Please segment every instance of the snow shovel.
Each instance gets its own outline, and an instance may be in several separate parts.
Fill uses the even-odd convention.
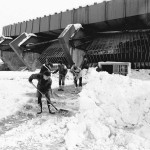
[[[58,113],[64,113],[62,114],[66,113],[65,114],[69,112],[69,110],[61,109],[56,108],[46,96],[39,90],[37,88],[33,83],[31,83],[41,94],[45,96],[46,100],[49,101],[50,104],[49,105],[53,106]]]

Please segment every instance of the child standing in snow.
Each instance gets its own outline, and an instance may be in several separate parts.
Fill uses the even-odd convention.
[[[79,87],[81,87],[82,89],[82,73],[81,68],[78,67],[74,64],[76,63],[74,63],[70,70],[70,71],[73,75],[75,88],[77,88],[78,86],[78,79],[79,81]]]
[[[46,96],[47,100],[47,102],[49,113],[53,114],[55,113],[51,111],[50,108],[50,102],[51,104],[50,96],[50,92],[52,83],[52,79],[50,77],[51,73],[48,71],[44,72],[42,75],[41,73],[37,74],[32,74],[29,78],[29,82],[33,84],[32,81],[33,79],[37,79],[38,81],[37,87],[37,91],[38,103],[41,109],[40,113],[39,111],[38,114],[42,113],[42,103],[41,98],[42,100],[42,94],[44,94]]]

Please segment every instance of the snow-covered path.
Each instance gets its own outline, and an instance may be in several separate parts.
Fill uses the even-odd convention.
[[[115,150],[150,150],[150,107],[150,95],[149,97],[150,89],[150,80],[149,75],[150,71],[148,70],[133,71],[131,77],[127,77],[116,75],[110,75],[105,72],[97,73],[94,69],[90,69],[87,78],[83,78],[85,83],[82,90],[79,94],[74,94],[74,88],[72,84],[72,77],[68,72],[68,76],[66,80],[66,87],[65,92],[57,92],[58,82],[58,75],[52,76],[53,82],[53,92],[57,94],[51,99],[58,108],[63,108],[71,110],[73,113],[65,116],[63,115],[49,115],[45,99],[43,99],[44,111],[41,115],[36,115],[37,110],[38,112],[37,101],[35,95],[36,90],[28,82],[28,77],[33,73],[31,72],[8,72],[2,72],[0,75],[0,98],[1,102],[0,109],[0,149],[3,150],[68,150]]]

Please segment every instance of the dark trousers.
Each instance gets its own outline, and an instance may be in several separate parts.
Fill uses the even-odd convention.
[[[65,85],[65,76],[61,75],[59,75],[59,85]]]
[[[49,104],[51,103],[50,96],[50,92],[48,91],[49,92],[43,93],[45,96],[47,101],[47,105],[50,112],[50,105]],[[38,103],[40,105],[41,109],[42,112],[42,94],[38,91],[37,90]]]
[[[79,80],[79,87],[82,87],[82,77],[80,77]],[[78,81],[75,77],[74,79],[74,83],[77,88],[78,85]]]

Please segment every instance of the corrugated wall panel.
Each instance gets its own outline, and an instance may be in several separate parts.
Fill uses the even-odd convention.
[[[147,0],[139,0],[138,14],[143,14],[147,13]]]
[[[8,36],[9,28],[8,27],[10,26],[6,26],[6,36]]]
[[[15,36],[16,26],[16,24],[13,24],[12,27],[11,32],[11,36]]]
[[[40,18],[36,18],[38,19],[34,19],[33,22],[33,29],[32,33],[36,33],[40,32]]]
[[[7,26],[5,26],[4,31],[4,36],[6,36],[7,32],[6,28],[7,30]]]
[[[11,29],[12,25],[9,25],[8,37],[9,36],[11,36]]]
[[[73,23],[72,16],[72,11],[65,11],[67,12],[63,12],[62,15],[61,24],[61,28],[65,28],[68,24],[72,24]]]
[[[6,31],[6,27],[4,26],[2,30],[2,35],[6,36],[5,35]]]
[[[89,23],[93,23],[106,21],[105,20],[105,3],[107,2],[103,2],[103,3],[93,5],[89,7]]]
[[[88,7],[89,6],[85,7],[79,7],[78,9],[74,9],[73,22],[73,23],[77,23],[86,24],[89,22],[88,19],[89,18],[88,15],[88,10],[87,12]]]
[[[50,17],[52,16],[45,16],[41,18],[40,25],[40,32],[42,32],[49,31]]]
[[[28,33],[32,33],[33,25],[33,20],[29,20],[28,22],[27,20],[27,25],[26,32]]]
[[[19,24],[16,24],[16,31],[15,35],[18,35],[16,36],[20,35],[21,25],[21,23],[17,23]]]
[[[147,4],[146,0],[126,0],[126,16],[128,17],[136,15],[145,14],[147,10],[146,6]]]
[[[138,13],[138,0],[126,0],[126,15],[127,17],[137,15]]]
[[[106,19],[107,17],[107,20],[117,19],[120,18],[124,18],[125,16],[125,9],[124,4],[125,4],[123,0],[114,0],[112,1],[108,1],[107,4],[107,11],[106,15],[107,13]]]
[[[26,33],[26,21],[25,21],[21,23],[21,30],[20,34],[24,33],[25,31]]]
[[[51,15],[50,24],[50,30],[53,30],[60,29],[61,23],[61,17],[62,13],[58,13],[58,14]]]
[[[147,0],[147,12],[150,13],[150,0]]]

